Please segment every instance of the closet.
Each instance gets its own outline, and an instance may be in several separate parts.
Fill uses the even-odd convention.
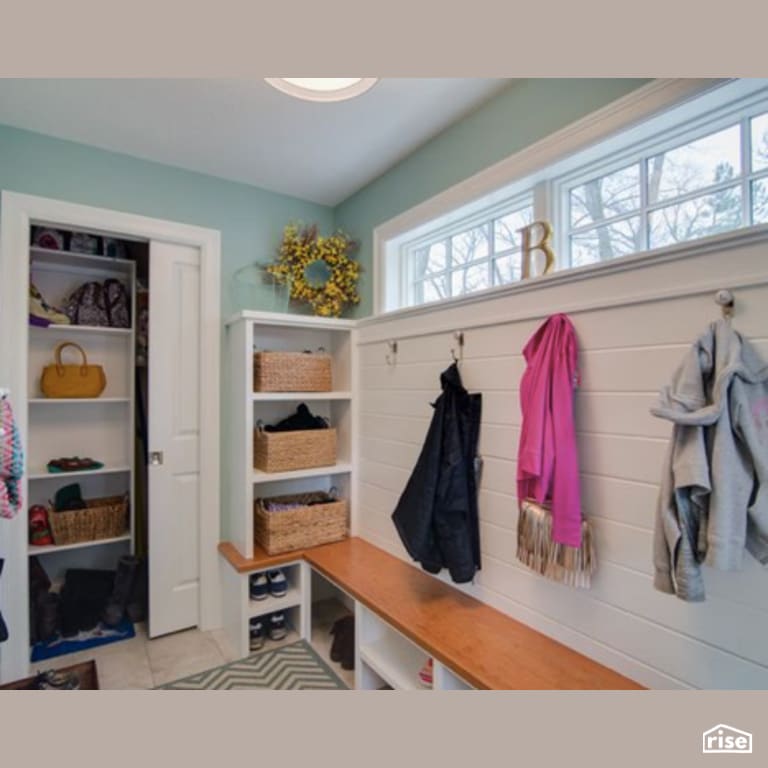
[[[146,312],[138,312],[138,295],[145,308],[148,273],[148,244],[100,235],[32,226],[29,256],[30,318],[27,333],[27,393],[14,398],[16,410],[26,407],[27,425],[27,511],[47,515],[51,535],[29,536],[27,555],[36,559],[51,581],[51,592],[58,592],[69,569],[115,570],[121,555],[146,553],[146,464],[141,460],[146,440],[146,330],[142,328],[137,367],[137,320],[146,325]],[[44,392],[41,379],[45,367],[56,363],[57,350],[63,365],[86,363],[103,368],[106,384],[101,394],[82,397],[57,397],[55,391]],[[103,291],[105,310],[109,304],[105,286],[112,285],[117,294],[124,290],[122,316],[116,309],[104,315],[101,300],[94,310],[83,297],[78,311],[76,293],[84,286]],[[62,510],[63,498],[78,495],[89,508],[85,510]],[[32,612],[31,636],[36,639],[36,611]],[[61,468],[61,459],[80,460],[67,464],[75,469]],[[84,459],[92,459],[92,466],[85,466]]]

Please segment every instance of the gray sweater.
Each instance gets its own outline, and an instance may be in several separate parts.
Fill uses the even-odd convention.
[[[700,563],[722,570],[738,570],[742,564],[744,547],[764,565],[768,565],[768,365],[762,362],[753,347],[734,331],[726,319],[713,322],[704,334],[694,343],[674,375],[671,385],[664,388],[651,414],[673,421],[673,430],[664,465],[654,531],[655,588],[692,602],[705,599]]]

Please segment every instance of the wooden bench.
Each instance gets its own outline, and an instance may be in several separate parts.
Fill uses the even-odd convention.
[[[580,689],[635,690],[644,688],[633,681],[449,585],[371,544],[359,538],[272,557],[258,550],[252,560],[246,560],[230,543],[219,544],[220,552],[238,573],[248,573],[301,559],[439,662],[475,688],[509,690]]]

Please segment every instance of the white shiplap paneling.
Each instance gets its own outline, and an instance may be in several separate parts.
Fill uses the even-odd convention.
[[[652,583],[652,535],[657,489],[671,425],[650,415],[649,408],[694,339],[719,315],[712,296],[717,288],[737,285],[735,327],[753,341],[768,360],[768,232],[759,238],[731,239],[723,251],[707,247],[671,261],[634,265],[626,271],[499,296],[457,308],[436,308],[421,314],[365,321],[359,331],[361,437],[359,534],[407,560],[390,517],[418,455],[433,411],[430,404],[439,392],[439,374],[449,363],[454,342],[450,329],[464,328],[466,340],[461,374],[468,389],[484,393],[480,447],[484,465],[479,499],[483,564],[474,584],[459,588],[651,687],[768,688],[768,573],[747,555],[742,572],[726,573],[705,569],[707,601],[692,605],[654,590]],[[600,567],[590,590],[575,590],[534,575],[516,560],[516,521],[515,476],[520,417],[518,386],[524,367],[522,348],[547,314],[567,309],[579,336],[582,384],[576,395],[576,422],[580,455],[583,506],[596,531]],[[395,366],[385,364],[386,338],[398,338],[399,348]]]

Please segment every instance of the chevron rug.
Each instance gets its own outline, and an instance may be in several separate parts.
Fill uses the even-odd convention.
[[[306,641],[301,641],[272,650],[262,651],[239,660],[186,677],[159,687],[159,689],[186,690],[207,690],[211,689],[226,690],[257,689],[282,690],[328,690],[347,689],[347,687],[318,655]]]

